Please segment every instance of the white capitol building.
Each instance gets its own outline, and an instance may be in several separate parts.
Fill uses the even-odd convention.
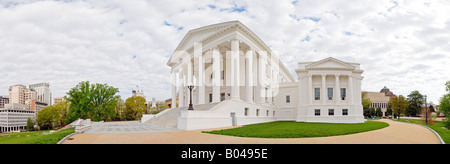
[[[177,47],[167,64],[171,69],[172,93],[172,100],[179,98],[179,108],[172,104],[172,109],[166,110],[145,122],[189,130],[233,126],[283,120],[307,122],[349,123],[364,123],[363,110],[360,96],[361,92],[362,71],[359,64],[346,62],[331,57],[319,61],[311,62],[299,62],[296,71],[299,79],[294,78],[279,59],[259,37],[239,21],[231,21],[202,27],[189,31]],[[187,86],[194,86],[192,93],[192,101],[195,110],[187,110],[190,98],[190,93]]]

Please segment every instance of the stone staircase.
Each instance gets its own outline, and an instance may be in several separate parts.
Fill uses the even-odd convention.
[[[146,123],[161,126],[168,127],[177,128],[178,122],[178,117],[182,116],[181,115],[181,111],[185,111],[189,108],[187,107],[178,107],[180,108],[168,109],[167,109],[160,113],[154,116],[156,117],[152,118],[145,122]],[[207,104],[195,105],[193,106],[195,111],[207,111],[220,103],[210,103],[212,104]]]

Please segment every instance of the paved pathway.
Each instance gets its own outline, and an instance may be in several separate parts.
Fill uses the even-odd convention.
[[[79,143],[94,144],[101,144],[105,143],[122,144],[128,143],[129,144],[438,144],[440,143],[437,137],[431,131],[424,127],[417,125],[387,120],[380,120],[390,124],[390,126],[382,129],[366,132],[348,135],[328,137],[310,138],[282,139],[274,139],[252,138],[236,137],[201,133],[202,130],[184,131],[159,132],[149,133],[137,133],[115,134],[99,134],[89,133],[79,134],[72,136],[73,140],[66,140],[64,144],[75,144]]]

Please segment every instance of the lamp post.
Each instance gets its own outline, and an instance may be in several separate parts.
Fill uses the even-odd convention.
[[[194,110],[192,102],[192,89],[195,87],[192,85],[188,86],[187,86],[190,92],[190,101],[188,110]]]
[[[428,124],[428,113],[427,100],[427,95],[424,95],[425,101],[425,111],[426,109],[425,115],[426,117],[425,122],[427,126]]]

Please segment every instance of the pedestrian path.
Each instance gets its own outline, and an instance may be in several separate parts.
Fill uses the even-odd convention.
[[[388,120],[379,120],[390,124],[390,126],[382,129],[366,132],[348,135],[336,136],[328,137],[308,138],[278,139],[252,138],[237,137],[202,133],[205,130],[177,131],[159,132],[153,131],[149,133],[115,133],[111,134],[101,133],[87,133],[74,135],[71,140],[66,140],[64,144],[101,144],[105,143],[120,144],[189,144],[439,144],[440,142],[437,136],[427,128],[418,125]],[[106,126],[108,127],[123,128],[116,126]],[[117,131],[128,131],[126,130],[114,130]],[[129,126],[124,124],[121,126]]]

